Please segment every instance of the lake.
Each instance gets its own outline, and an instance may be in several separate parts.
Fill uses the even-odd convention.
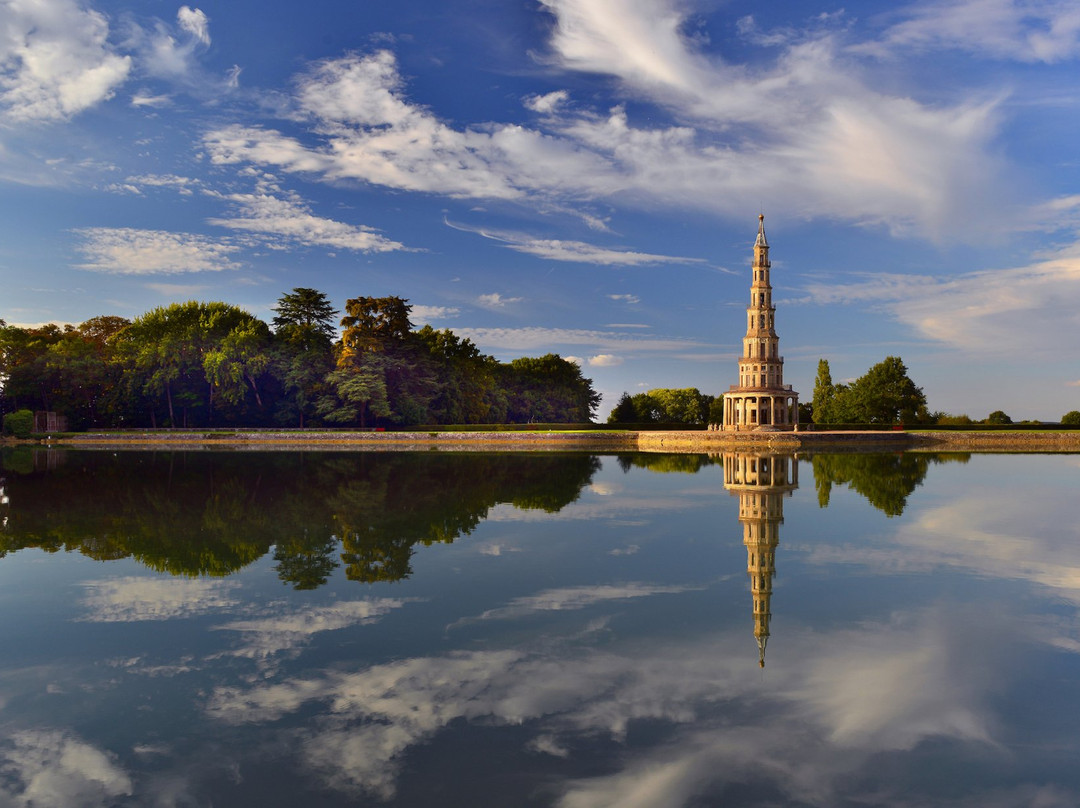
[[[1080,456],[999,454],[595,455],[585,453],[36,451],[4,450],[0,505],[0,806],[529,806],[651,808],[722,806],[1080,806],[1080,554]]]

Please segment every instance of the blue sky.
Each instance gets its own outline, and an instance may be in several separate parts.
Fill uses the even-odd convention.
[[[900,355],[935,409],[981,417],[998,408],[1018,418],[1056,419],[1080,403],[1080,9],[1073,0],[958,0],[954,2],[760,3],[714,0],[455,0],[167,3],[59,0],[0,0],[0,317],[13,324],[77,322],[105,313],[133,317],[159,305],[192,299],[230,301],[267,320],[279,295],[301,285],[323,290],[340,309],[348,297],[400,295],[412,301],[415,323],[450,328],[502,360],[553,351],[579,360],[610,408],[622,391],[693,386],[717,395],[736,380],[757,214],[765,212],[786,379],[809,401],[819,358],[829,359],[835,381],[854,378],[887,355]]]

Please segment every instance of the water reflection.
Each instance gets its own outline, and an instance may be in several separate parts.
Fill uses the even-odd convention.
[[[833,486],[844,485],[866,498],[869,503],[890,517],[901,515],[911,493],[922,484],[931,465],[951,462],[967,463],[971,456],[966,453],[874,453],[849,453],[843,454],[814,455],[811,459],[819,506],[823,508],[828,507]]]
[[[0,557],[25,548],[76,551],[96,560],[134,558],[155,571],[185,576],[226,576],[249,565],[273,548],[278,578],[299,590],[321,587],[341,561],[348,579],[364,582],[397,581],[409,576],[416,546],[448,543],[473,531],[493,507],[505,502],[519,509],[554,513],[577,499],[599,467],[599,459],[587,454],[543,454],[524,464],[513,454],[282,453],[164,452],[95,453],[47,451],[6,452],[4,456],[6,505],[0,536]]]
[[[775,554],[779,543],[779,529],[783,521],[783,499],[790,496],[798,487],[798,464],[793,456],[733,452],[723,455],[724,488],[739,499],[739,521],[743,528],[743,543],[747,551],[747,571],[751,588],[754,622],[754,634],[759,650],[759,667],[765,668],[765,651],[770,633],[772,585],[776,570]]]
[[[905,499],[896,514],[870,506],[862,459],[816,464],[788,456],[732,453],[718,456],[515,457],[479,462],[467,456],[321,457],[130,455],[4,471],[9,550],[0,571],[0,805],[181,806],[282,804],[582,808],[746,806],[973,806],[1062,808],[1080,803],[1080,754],[1079,529],[1071,515],[1080,468],[1075,458],[974,457],[965,465],[883,458],[878,488],[894,484]],[[230,537],[207,515],[231,509],[259,525],[233,527],[264,555],[223,575],[157,574],[146,568],[148,533],[157,528],[214,549]],[[167,526],[163,503],[140,524],[134,506],[173,497],[190,525]],[[828,508],[820,508],[800,465],[833,487]],[[97,510],[82,517],[46,513],[64,500]],[[102,566],[90,558],[109,543],[130,553]],[[262,530],[301,549],[267,553]],[[307,572],[282,573],[283,558]],[[364,587],[345,574],[357,563]],[[128,506],[108,522],[104,508]],[[77,550],[47,556],[31,548]],[[214,478],[196,483],[195,467]],[[127,499],[110,488],[131,485]]]

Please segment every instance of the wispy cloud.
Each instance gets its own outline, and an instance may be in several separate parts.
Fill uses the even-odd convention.
[[[109,43],[109,26],[105,16],[73,0],[51,0],[51,2],[9,2],[4,4],[4,23],[0,30],[0,116],[16,123],[64,121],[110,98],[127,78],[132,68],[132,58],[117,53]]]
[[[86,263],[76,264],[78,268],[108,273],[126,275],[169,274],[192,272],[219,271],[239,267],[230,257],[241,248],[236,245],[194,234],[130,228],[84,228],[73,231],[83,239],[79,250],[87,259]]]
[[[920,2],[894,12],[892,16],[905,19],[888,27],[879,41],[863,44],[854,50],[888,57],[900,49],[927,51],[951,48],[967,51],[984,58],[1051,63],[1076,58],[1080,53],[1080,13],[1071,0],[1046,0],[1034,3],[1017,0],[946,0],[942,2]]]
[[[437,306],[431,305],[413,304],[411,310],[411,318],[414,323],[421,324],[429,323],[434,321],[457,317],[460,313],[460,309],[456,307]]]
[[[640,303],[640,299],[638,296],[630,294],[610,294],[606,297],[614,301],[626,303],[632,305]]]
[[[1054,349],[1054,345],[1046,345],[1045,335],[1031,328],[1032,318],[1049,319],[1057,324],[1054,343],[1060,345],[1075,344],[1080,335],[1080,252],[1080,241],[1066,246],[1027,266],[962,274],[949,278],[884,274],[865,277],[853,283],[822,281],[808,284],[809,300],[819,304],[838,303],[875,303],[923,337],[971,352],[989,351],[998,356]]]
[[[406,249],[404,245],[380,235],[375,229],[361,225],[354,225],[317,216],[296,197],[284,198],[264,193],[230,195],[226,198],[237,207],[239,215],[231,218],[211,218],[209,224],[256,234],[270,239],[269,244],[281,248],[296,244],[326,247],[369,253],[393,252]]]
[[[298,115],[312,120],[310,133],[291,136],[269,129],[232,124],[208,133],[204,142],[214,163],[268,165],[333,181],[349,178],[389,187],[451,196],[566,204],[605,199],[742,214],[746,197],[779,196],[792,215],[829,216],[888,226],[891,230],[942,236],[946,210],[950,238],[1010,223],[997,155],[987,147],[997,126],[998,97],[978,98],[956,106],[924,105],[907,96],[882,93],[865,84],[840,35],[826,31],[786,45],[775,64],[752,72],[703,57],[683,33],[685,17],[674,0],[651,3],[544,0],[555,21],[549,58],[565,69],[611,75],[622,83],[628,95],[666,107],[687,124],[649,129],[635,123],[623,107],[599,111],[534,101],[547,111],[540,129],[498,122],[471,129],[454,129],[425,107],[409,100],[393,54],[386,50],[321,62],[299,80],[295,101]],[[599,263],[661,263],[692,260],[600,248],[585,243],[520,237],[507,241],[513,248],[558,260]]]
[[[505,297],[498,293],[492,293],[488,294],[482,294],[477,297],[475,303],[482,308],[495,309],[500,309],[504,308],[508,305],[518,303],[522,301],[523,297]]]
[[[704,259],[691,258],[644,253],[631,250],[603,247],[581,241],[539,238],[519,233],[475,227],[452,223],[447,220],[446,224],[455,229],[473,233],[502,243],[515,251],[536,256],[548,260],[605,266],[646,266],[662,264],[695,264],[704,263]]]

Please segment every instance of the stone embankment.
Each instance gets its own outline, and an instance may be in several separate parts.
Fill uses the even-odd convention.
[[[175,432],[108,432],[68,435],[44,441],[49,445],[77,448],[185,448],[362,450],[539,451],[565,450],[603,452],[634,451],[712,453],[731,451],[902,451],[907,450],[997,452],[1080,452],[1080,431],[968,432],[893,431],[889,432],[726,432],[706,431],[620,432],[616,431],[576,432],[364,432],[244,430],[209,432],[179,430]]]

